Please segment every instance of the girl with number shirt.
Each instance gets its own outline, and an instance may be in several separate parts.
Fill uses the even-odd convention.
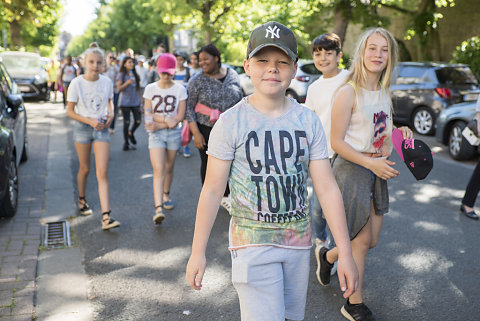
[[[78,204],[80,214],[89,215],[93,213],[86,201],[85,196],[88,175],[90,168],[90,157],[92,142],[95,156],[95,162],[99,196],[102,213],[102,229],[107,230],[117,227],[121,224],[110,217],[108,174],[108,166],[110,150],[110,137],[108,129],[113,119],[113,82],[107,77],[102,75],[104,60],[103,51],[98,48],[90,48],[84,53],[86,73],[73,79],[68,90],[67,116],[75,120],[73,137],[79,161],[79,168],[77,179],[79,197]]]
[[[176,70],[177,60],[172,54],[166,53],[159,56],[157,63],[157,70],[161,80],[146,86],[144,94],[145,104],[145,127],[149,135],[149,140],[148,145],[150,152],[150,157],[153,170],[153,187],[155,207],[155,213],[153,218],[154,224],[161,224],[165,217],[163,209],[169,210],[174,208],[174,204],[170,197],[170,189],[173,178],[173,174],[174,164],[177,152],[181,144],[181,128],[179,125],[185,116],[187,92],[184,86],[175,83],[173,79]]]

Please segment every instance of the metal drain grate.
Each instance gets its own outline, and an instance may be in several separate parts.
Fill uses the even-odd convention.
[[[46,223],[44,235],[44,246],[47,248],[58,248],[67,246],[71,246],[70,234],[69,223],[66,221],[60,221],[56,222],[52,222]]]

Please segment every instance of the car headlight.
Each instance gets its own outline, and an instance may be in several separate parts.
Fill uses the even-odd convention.
[[[36,74],[34,80],[34,84],[39,85],[47,82],[47,76],[43,74]]]

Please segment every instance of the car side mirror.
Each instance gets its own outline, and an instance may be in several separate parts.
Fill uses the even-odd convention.
[[[23,103],[23,99],[21,95],[15,94],[11,94],[7,96],[7,101],[8,107],[12,109],[13,110],[17,110],[21,107]]]

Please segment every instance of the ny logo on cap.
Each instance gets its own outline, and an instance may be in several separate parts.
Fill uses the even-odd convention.
[[[271,39],[278,38],[280,38],[279,31],[280,33],[280,29],[276,26],[275,25],[272,29],[272,26],[269,26],[266,30],[266,34],[265,38],[268,38],[270,33],[271,37]]]

